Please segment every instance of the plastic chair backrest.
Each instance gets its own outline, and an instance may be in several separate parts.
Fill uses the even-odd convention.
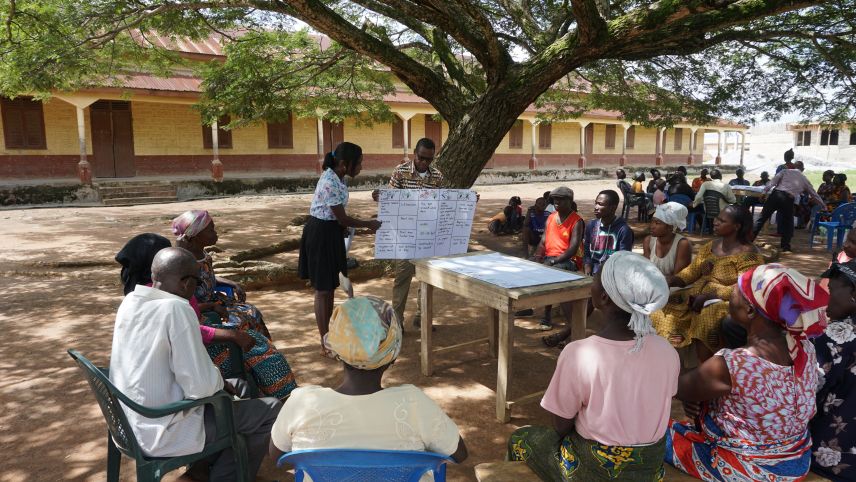
[[[69,350],[69,354],[75,361],[82,371],[92,390],[100,407],[110,433],[118,449],[130,457],[137,459],[143,456],[134,434],[116,395],[120,392],[109,380],[109,369],[96,367],[86,358],[75,350]]]
[[[617,180],[617,186],[624,196],[626,197],[631,194],[632,194],[632,188],[629,183],[623,180],[619,180],[618,182]]]
[[[830,217],[832,221],[838,222],[845,226],[852,226],[853,222],[856,221],[856,203],[848,203],[840,205],[834,209]]]
[[[435,482],[445,482],[445,464],[453,459],[440,454],[427,452],[383,450],[331,449],[319,449],[317,450],[301,450],[283,454],[279,459],[276,465],[290,464],[295,466],[295,482],[302,482],[304,472],[310,476],[314,482],[372,482],[376,481],[393,482],[418,482],[422,475],[429,471],[433,471]]]
[[[719,215],[720,209],[720,205],[719,201],[724,198],[723,194],[717,191],[706,190],[703,199],[705,214],[705,218],[713,218]]]

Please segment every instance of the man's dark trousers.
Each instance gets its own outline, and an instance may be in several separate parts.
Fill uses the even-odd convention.
[[[774,212],[780,213],[781,248],[786,251],[791,249],[790,242],[793,236],[794,230],[793,220],[794,212],[794,201],[793,197],[781,190],[774,189],[769,195],[763,207],[760,218],[755,223],[753,232],[756,237],[763,228],[764,224],[768,221]]]

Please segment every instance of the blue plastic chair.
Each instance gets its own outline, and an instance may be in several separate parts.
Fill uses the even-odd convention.
[[[446,463],[453,462],[452,458],[436,453],[411,451],[338,449],[319,449],[294,451],[282,455],[277,461],[278,468],[287,463],[295,466],[295,482],[302,482],[306,473],[316,482],[372,482],[376,481],[393,482],[418,482],[423,474],[432,470],[436,482],[445,482]]]
[[[840,249],[843,242],[844,236],[847,230],[851,229],[856,219],[856,203],[847,203],[839,206],[833,211],[830,217],[830,221],[822,221],[816,222],[810,235],[809,248],[813,246],[814,237],[817,227],[822,227],[826,229],[827,239],[827,250],[832,251],[832,246],[833,232],[835,233],[837,242],[837,248]]]

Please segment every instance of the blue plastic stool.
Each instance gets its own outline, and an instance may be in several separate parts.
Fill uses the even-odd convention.
[[[287,463],[295,466],[295,482],[302,482],[306,473],[316,482],[361,481],[408,482],[418,482],[424,473],[432,471],[435,481],[442,482],[446,481],[445,472],[446,463],[453,462],[452,458],[437,453],[410,451],[339,449],[319,449],[294,451],[282,455],[276,463],[279,467]]]

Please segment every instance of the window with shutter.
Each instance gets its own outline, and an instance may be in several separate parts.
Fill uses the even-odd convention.
[[[807,130],[797,131],[797,135],[796,146],[811,146],[811,131]]]
[[[14,99],[0,98],[0,110],[2,110],[2,117],[5,147],[9,149],[46,149],[46,143],[42,102],[26,97],[21,97]]]
[[[404,148],[404,128],[402,119],[396,115],[395,115],[391,126],[392,130],[392,148]]]
[[[626,136],[626,146],[629,150],[630,149],[635,147],[635,126],[631,126],[627,129]]]
[[[852,145],[856,145],[856,130],[851,130],[850,133],[850,137],[849,144]]]
[[[517,120],[510,129],[509,134],[509,148],[522,148],[523,144],[523,120]]]
[[[293,128],[292,117],[289,113],[287,120],[280,122],[267,122],[268,142],[268,148],[293,148]]]
[[[820,145],[838,145],[838,129],[824,129],[821,133]]]
[[[674,131],[674,149],[677,150],[683,149],[682,148],[683,132],[683,128],[675,128]]]
[[[232,135],[231,131],[222,129],[220,126],[227,125],[230,121],[230,116],[223,116],[218,121],[218,148],[232,148]],[[211,126],[202,125],[203,143],[203,148],[208,149],[212,149],[213,147]]]
[[[538,123],[539,141],[539,149],[551,149],[552,125],[548,123]]]
[[[605,149],[615,149],[616,131],[616,126],[611,124],[605,126]]]

